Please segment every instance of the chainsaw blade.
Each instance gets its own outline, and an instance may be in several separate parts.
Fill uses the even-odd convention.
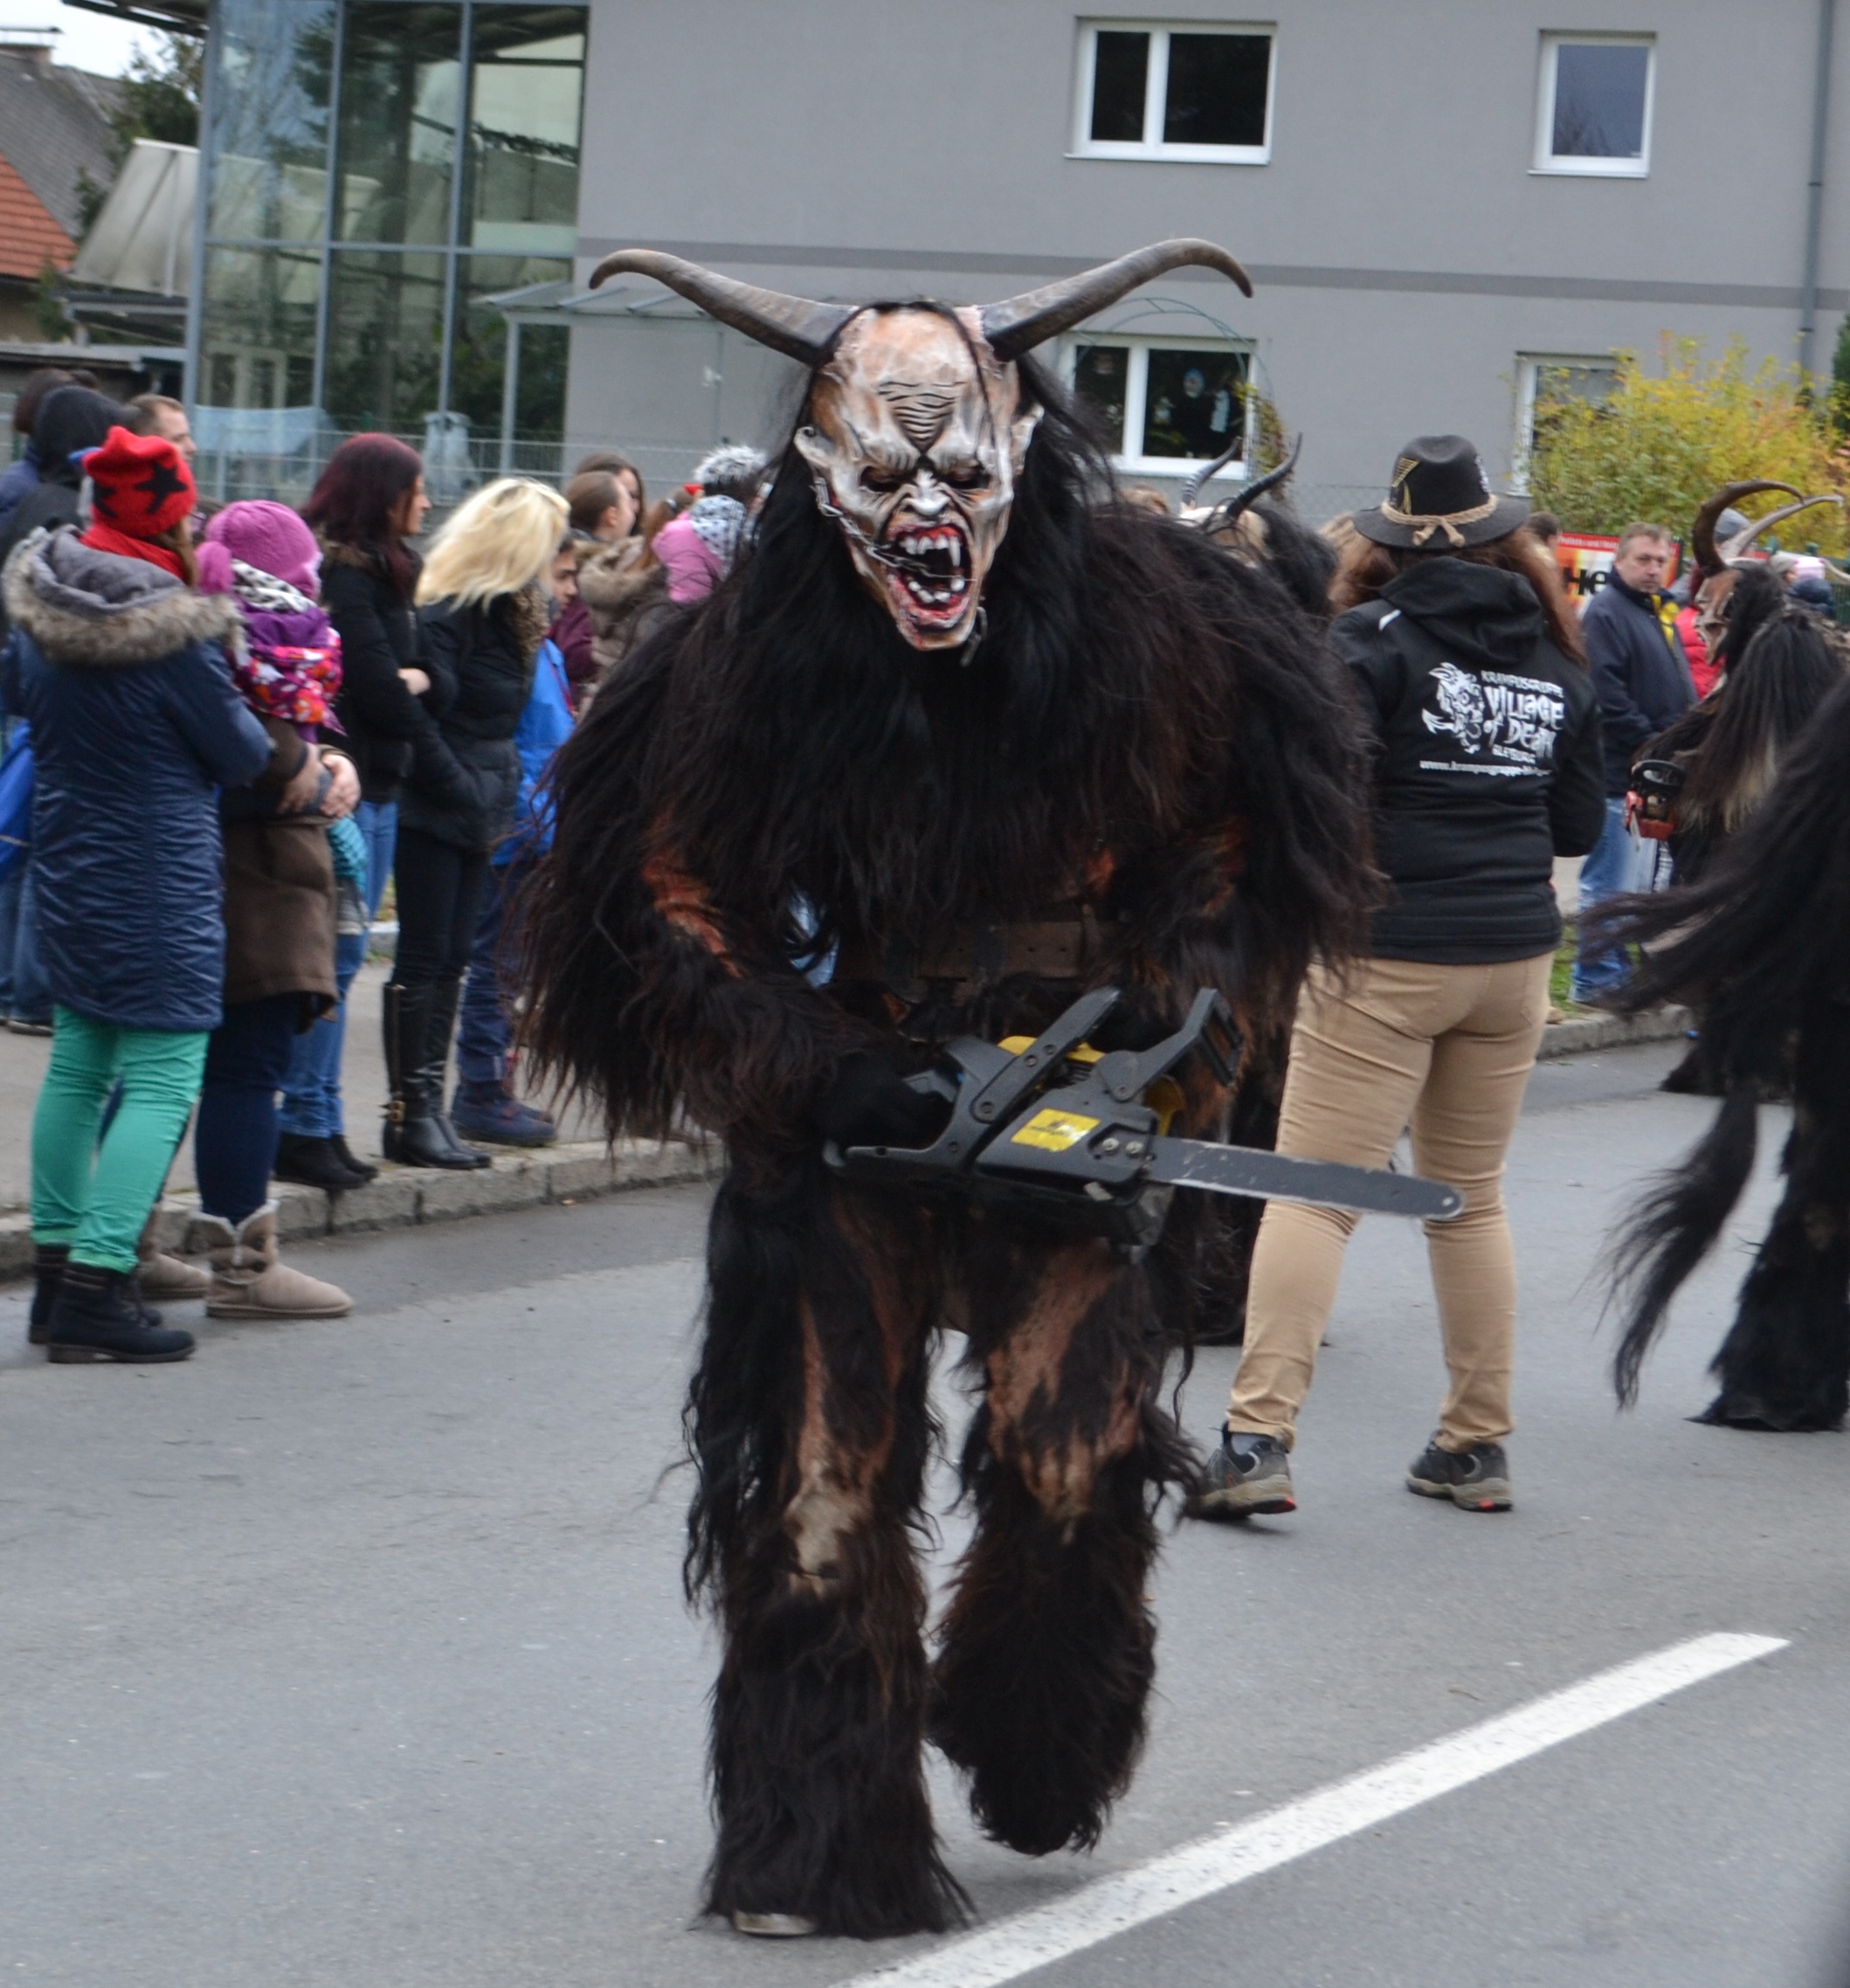
[[[1161,1136],[1151,1142],[1154,1156],[1145,1177],[1154,1182],[1225,1194],[1432,1220],[1450,1220],[1463,1210],[1463,1196],[1455,1187],[1423,1177],[1236,1146]]]

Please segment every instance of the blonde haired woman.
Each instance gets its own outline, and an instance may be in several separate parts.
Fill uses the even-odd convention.
[[[528,697],[549,611],[543,584],[567,519],[565,500],[543,485],[512,478],[497,480],[468,499],[440,529],[430,549],[417,586],[422,665],[431,680],[422,701],[431,721],[418,737],[400,803],[395,874],[400,930],[393,976],[384,992],[383,1025],[390,1094],[383,1146],[386,1157],[406,1164],[459,1169],[487,1166],[489,1156],[461,1143],[444,1111],[445,1076],[461,987],[488,878],[490,852],[512,827],[521,774],[514,733]]]

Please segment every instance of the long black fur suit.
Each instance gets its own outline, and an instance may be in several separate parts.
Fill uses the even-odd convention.
[[[1615,1373],[1622,1400],[1634,1394],[1641,1363],[1677,1290],[1718,1238],[1752,1170],[1760,1096],[1791,1079],[1795,1116],[1783,1157],[1785,1192],[1741,1291],[1737,1315],[1712,1365],[1720,1390],[1702,1420],[1779,1432],[1838,1428],[1850,1404],[1850,684],[1839,684],[1792,747],[1766,800],[1693,887],[1620,906],[1612,916],[1617,935],[1666,942],[1646,952],[1623,998],[1633,1009],[1666,999],[1689,1000],[1702,1011],[1702,1045],[1724,1097],[1713,1127],[1683,1163],[1659,1182],[1620,1234],[1615,1257],[1626,1314]]]
[[[1253,1032],[1281,1026],[1312,954],[1350,946],[1366,911],[1360,765],[1343,687],[1317,625],[1263,569],[1240,566],[1184,528],[1103,500],[1109,477],[1031,364],[1022,374],[1048,409],[1029,450],[976,654],[916,652],[863,588],[794,451],[781,461],[751,550],[712,600],[665,626],[604,691],[556,766],[557,839],[534,909],[538,1051],[604,1101],[611,1130],[659,1136],[688,1119],[725,1139],[731,1169],[712,1214],[706,1334],[687,1419],[697,1480],[687,1574],[717,1612],[726,1644],[711,1737],[719,1837],[708,1888],[711,1909],[797,1913],[835,1932],[872,1936],[945,1925],[962,1900],[936,1850],[920,1760],[927,1732],[969,1776],[974,1810],[993,1836],[1029,1853],[1094,1842],[1139,1752],[1155,1660],[1148,1584],[1161,1487],[1189,1477],[1189,1451],[1158,1398],[1167,1333],[1184,1331],[1192,1282],[1189,1219],[1144,1263],[1009,1221],[942,1216],[826,1174],[817,1115],[867,1056],[916,1071],[947,1035],[1037,1031],[1079,988],[1020,974],[920,1003],[850,966],[887,948],[928,952],[971,921],[1032,920],[1081,903],[1115,936],[1083,982],[1129,989],[1109,1042],[1147,1043],[1176,1025],[1198,987],[1218,986]],[[967,1335],[966,1366],[981,1397],[962,1462],[978,1522],[928,1664],[916,1536],[932,1428],[926,1387],[935,1334],[948,1324]],[[1198,1088],[1190,1123],[1211,1129],[1227,1101]],[[839,942],[836,977],[817,987],[800,968]]]

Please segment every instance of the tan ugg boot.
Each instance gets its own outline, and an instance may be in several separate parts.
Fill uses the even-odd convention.
[[[208,1316],[222,1318],[328,1318],[346,1315],[351,1309],[351,1299],[338,1287],[280,1263],[276,1233],[278,1205],[273,1199],[234,1225],[224,1218],[203,1214],[198,1219],[208,1238],[208,1254],[213,1269],[206,1307]]]
[[[135,1284],[142,1297],[150,1304],[181,1303],[206,1297],[213,1281],[208,1272],[159,1248],[155,1239],[161,1208],[156,1202],[138,1242]]]

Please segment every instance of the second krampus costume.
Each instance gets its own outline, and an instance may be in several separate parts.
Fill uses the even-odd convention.
[[[1665,1087],[1707,1091],[1724,1101],[1708,1134],[1639,1204],[1618,1237],[1613,1260],[1625,1319],[1614,1372],[1621,1400],[1633,1397],[1644,1358],[1679,1288],[1717,1240],[1752,1171],[1762,1097],[1791,1092],[1795,1122],[1782,1159],[1785,1192],[1742,1287],[1736,1317],[1712,1364],[1719,1391],[1700,1420],[1776,1432],[1837,1428],[1850,1405],[1850,692],[1843,640],[1809,609],[1786,604],[1772,576],[1742,558],[1753,537],[1818,499],[1799,499],[1716,548],[1715,519],[1722,505],[1778,485],[1730,485],[1703,507],[1692,534],[1702,583],[1697,598],[1727,674],[1707,701],[1649,750],[1682,772],[1673,805],[1680,885],[1666,894],[1619,901],[1601,911],[1610,935],[1646,947],[1620,1001],[1631,1011],[1669,999],[1690,1003],[1701,1014],[1700,1045]]]
[[[938,1856],[921,1763],[927,1733],[969,1776],[975,1812],[995,1838],[1033,1854],[1094,1841],[1142,1743],[1156,1637],[1147,1598],[1160,1489],[1191,1475],[1188,1448],[1158,1398],[1167,1338],[1187,1326],[1195,1215],[1180,1209],[1148,1258],[1010,1218],[941,1210],[829,1173],[823,1144],[925,1144],[942,1108],[904,1085],[951,1035],[1037,1032],[1085,986],[1125,989],[1101,1046],[1143,1046],[1177,1026],[1200,987],[1220,988],[1251,1031],[1278,1025],[1314,953],[1343,949],[1360,928],[1368,875],[1356,803],[1366,789],[1343,688],[1318,626],[1266,571],[1229,560],[1195,533],[1108,501],[1108,473],[1026,352],[1169,267],[1200,262],[1246,280],[1225,251],[1184,241],[979,312],[924,302],[848,308],[760,292],[653,252],[625,251],[603,266],[651,274],[813,370],[804,405],[740,567],[708,603],[672,618],[611,679],[556,764],[556,840],[534,906],[535,1046],[604,1101],[611,1129],[659,1136],[689,1119],[724,1138],[732,1164],[712,1214],[706,1332],[687,1420],[697,1477],[687,1574],[713,1603],[725,1640],[711,1738],[718,1833],[708,1903],[748,1929],[885,1935],[946,1925],[962,1897]],[[931,1428],[929,1353],[944,1324],[963,1330],[979,1401],[963,1460],[977,1524],[928,1662],[917,1542]],[[1212,1131],[1227,1098],[1198,1080],[1181,1129]]]

